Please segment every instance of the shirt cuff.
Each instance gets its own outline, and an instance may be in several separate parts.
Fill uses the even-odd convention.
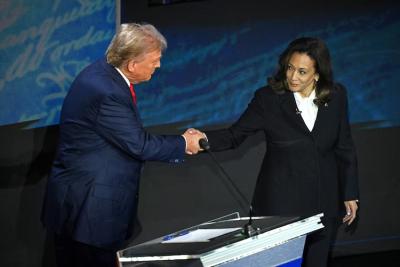
[[[185,142],[185,153],[187,150],[187,141],[185,136],[184,135],[180,135],[184,138]]]

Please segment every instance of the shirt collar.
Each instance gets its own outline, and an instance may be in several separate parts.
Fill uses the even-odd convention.
[[[315,88],[308,97],[305,97],[301,96],[299,92],[294,92],[294,96],[297,103],[300,102],[306,102],[313,101],[316,97],[316,95]]]
[[[129,87],[130,85],[131,84],[129,80],[123,73],[119,68],[115,67],[115,68],[120,74],[124,79],[126,82]]]

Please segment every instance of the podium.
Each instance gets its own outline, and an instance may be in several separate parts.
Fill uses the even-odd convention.
[[[191,267],[210,266],[235,267],[244,266],[254,267],[259,266],[283,266],[288,267],[301,266],[304,245],[307,234],[322,228],[321,218],[324,214],[318,214],[307,218],[295,217],[281,217],[277,216],[263,217],[254,217],[252,224],[257,231],[256,235],[247,238],[242,232],[243,227],[248,221],[248,217],[239,217],[238,213],[235,213],[213,220],[134,246],[118,251],[119,264],[123,267],[166,266],[170,267],[187,266]]]

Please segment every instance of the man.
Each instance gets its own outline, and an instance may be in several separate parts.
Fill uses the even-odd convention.
[[[92,64],[83,70],[74,81],[64,102],[61,114],[59,147],[48,182],[42,217],[43,222],[47,229],[55,233],[56,258],[58,266],[116,266],[116,253],[132,235],[137,208],[139,180],[144,161],[151,160],[178,163],[182,161],[185,153],[196,154],[199,149],[198,142],[202,135],[191,135],[186,133],[181,136],[171,135],[151,135],[144,130],[136,104],[136,97],[133,85],[150,80],[155,69],[160,67],[161,52],[166,48],[166,40],[151,24],[122,24],[106,51],[106,57]]]

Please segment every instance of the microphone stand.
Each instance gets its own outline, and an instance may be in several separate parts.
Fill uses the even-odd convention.
[[[199,139],[199,144],[201,148],[208,152],[208,153],[216,164],[221,172],[223,173],[225,178],[226,178],[230,185],[234,190],[240,197],[242,201],[243,202],[239,202],[243,209],[243,206],[244,208],[247,212],[247,208],[249,208],[249,219],[247,223],[243,226],[242,233],[247,237],[251,237],[256,235],[259,234],[260,229],[258,228],[254,228],[252,224],[253,222],[252,218],[253,214],[253,209],[251,204],[240,190],[233,181],[228,174],[222,167],[219,163],[214,154],[214,153],[211,152],[209,142],[205,139]]]

